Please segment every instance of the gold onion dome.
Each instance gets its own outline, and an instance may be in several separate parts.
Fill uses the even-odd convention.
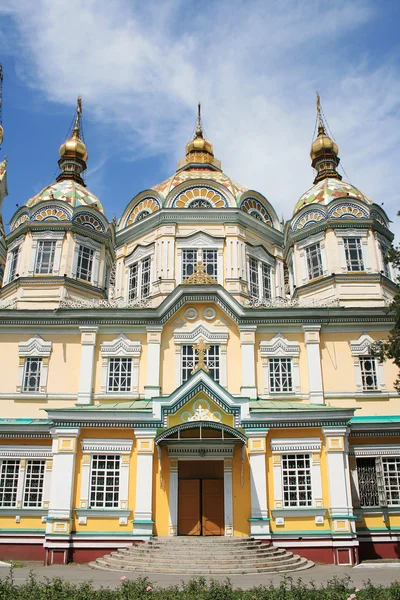
[[[204,165],[204,167],[209,167],[210,165],[214,168],[221,169],[221,163],[214,156],[212,143],[204,138],[201,117],[201,105],[198,103],[198,113],[195,134],[192,140],[187,143],[186,148],[186,155],[178,164],[178,170],[182,168],[186,168],[191,165]]]
[[[318,136],[312,144],[310,154],[311,159],[313,160],[319,157],[328,153],[332,153],[337,156],[339,152],[338,145],[331,138],[327,136],[323,124],[320,124],[318,128]]]

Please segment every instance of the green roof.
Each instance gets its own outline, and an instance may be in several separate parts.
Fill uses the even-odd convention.
[[[372,416],[356,416],[351,419],[350,424],[385,423],[400,423],[400,416],[392,415],[376,415]]]
[[[0,421],[0,425],[48,425],[52,424],[52,421],[45,419],[22,418],[2,418]]]
[[[324,412],[328,411],[332,412],[344,410],[342,408],[334,407],[325,405],[305,404],[298,402],[291,402],[282,400],[265,400],[259,399],[250,402],[250,411],[271,411],[275,412],[280,411],[296,411],[294,412],[305,411],[314,412],[319,411]]]
[[[111,403],[99,404],[86,405],[82,404],[82,405],[77,404],[73,407],[71,407],[64,409],[49,409],[52,411],[56,411],[58,410],[63,411],[67,410],[94,411],[125,411],[129,410],[138,411],[152,411],[152,400],[136,400],[134,401],[119,401]]]

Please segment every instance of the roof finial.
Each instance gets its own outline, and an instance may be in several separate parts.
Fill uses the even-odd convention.
[[[80,95],[77,99],[77,103],[76,116],[73,133],[73,137],[75,137],[79,138],[80,132],[80,126],[79,128],[82,111],[82,98]]]
[[[202,123],[201,120],[201,104],[199,101],[198,106],[198,112],[196,126],[195,136],[198,137],[203,137]]]
[[[318,123],[318,134],[325,133],[325,129],[322,117],[322,115],[320,97],[319,93],[317,91],[316,96],[317,117]]]

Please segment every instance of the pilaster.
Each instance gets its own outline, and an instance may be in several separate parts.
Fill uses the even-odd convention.
[[[153,465],[154,439],[156,435],[156,430],[141,430],[134,430],[137,447],[136,487],[136,498],[133,525],[133,536],[136,538],[147,538],[153,535],[152,502],[153,474]]]
[[[254,399],[257,398],[257,393],[255,369],[255,333],[257,329],[257,326],[247,326],[245,327],[240,327],[241,356],[242,362],[242,378],[241,395],[245,397],[249,397]]]
[[[170,458],[170,470],[169,493],[169,536],[177,536],[178,532],[178,458]]]
[[[96,326],[80,326],[81,338],[81,353],[80,374],[78,394],[78,404],[91,404],[92,400],[92,391],[94,368],[94,361],[95,349],[98,327]]]
[[[245,431],[249,439],[248,444],[250,468],[251,511],[250,524],[250,536],[255,537],[270,538],[270,529],[268,513],[267,498],[266,459],[266,437],[268,430],[267,429],[260,431]]]
[[[320,350],[320,333],[321,325],[303,325],[304,339],[306,347],[309,385],[309,398],[311,404],[324,404],[324,398],[321,363]]]
[[[145,398],[148,399],[160,396],[161,389],[160,386],[160,352],[161,344],[162,326],[152,326],[146,328],[147,334],[147,372],[145,390]]]

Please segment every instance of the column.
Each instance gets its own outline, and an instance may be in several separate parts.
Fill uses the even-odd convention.
[[[304,337],[306,346],[309,384],[309,398],[311,404],[324,404],[324,395],[322,377],[320,350],[320,333],[321,325],[303,325]]]
[[[78,404],[91,404],[92,398],[92,391],[94,368],[94,361],[95,349],[98,327],[96,326],[80,326],[81,338],[81,352],[80,375],[78,394]]]
[[[224,528],[225,536],[233,537],[233,500],[232,496],[233,492],[232,481],[232,465],[233,461],[232,458],[224,458],[224,521],[225,519]]]
[[[178,533],[178,458],[170,458],[170,470],[169,493],[169,536],[176,536]]]
[[[351,495],[351,488],[348,455],[348,436],[349,430],[345,427],[333,427],[331,428],[323,428],[323,434],[325,438],[325,446],[327,461],[329,487],[330,507],[330,516],[332,523],[332,531],[342,534],[348,532],[349,534],[355,531],[354,528],[353,511]]]
[[[245,397],[257,398],[257,392],[255,370],[255,333],[258,327],[256,326],[239,327],[241,347],[242,371],[242,380],[241,395]]]
[[[137,460],[136,477],[136,498],[133,525],[133,536],[136,538],[147,538],[153,534],[152,505],[153,475],[153,465],[154,439],[156,435],[156,430],[141,430],[134,430],[134,434],[136,439]]]
[[[268,430],[246,431],[249,440],[250,484],[251,492],[250,536],[255,537],[270,538],[270,530],[268,514],[267,497],[266,462],[265,458],[266,452],[266,437]]]
[[[147,334],[147,373],[145,389],[145,398],[148,399],[160,396],[160,358],[161,340],[162,326],[150,326],[146,328]]]
[[[50,490],[49,510],[46,520],[46,539],[45,544],[48,563],[58,562],[68,563],[69,537],[72,529],[73,513],[73,498],[75,474],[75,464],[79,432],[79,428],[54,428],[52,432],[53,440],[52,444],[53,460]],[[61,561],[53,559],[56,553],[61,555]]]

